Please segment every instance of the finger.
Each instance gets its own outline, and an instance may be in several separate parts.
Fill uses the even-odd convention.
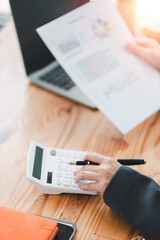
[[[87,165],[83,167],[76,170],[76,175],[83,171],[97,172],[98,172],[98,166],[94,165]]]
[[[104,158],[103,155],[101,155],[97,153],[92,152],[88,152],[88,154],[87,152],[84,158],[84,160],[87,160],[92,161],[96,163],[101,164],[102,163]]]
[[[75,177],[77,174],[77,170],[74,170],[73,173]]]
[[[80,189],[90,191],[99,191],[98,184],[96,183],[87,183],[89,184],[84,184],[80,185]]]
[[[158,43],[155,39],[145,38],[136,38],[136,43],[141,46],[147,47],[154,48],[160,45]]]
[[[159,37],[159,33],[157,30],[157,32],[144,28],[142,31],[143,34],[147,37],[153,39],[157,39],[158,41]]]
[[[144,58],[149,59],[150,51],[151,50],[143,47],[142,47],[130,44],[128,44],[127,47],[127,49],[131,51],[133,53]]]
[[[92,180],[96,181],[97,177],[97,174],[93,172],[85,171],[83,171],[81,172],[75,176],[74,180],[76,181],[74,182],[78,182],[82,180]]]

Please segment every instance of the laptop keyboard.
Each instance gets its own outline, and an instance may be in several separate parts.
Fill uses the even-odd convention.
[[[75,84],[71,79],[65,72],[61,66],[59,64],[57,67],[46,73],[40,77],[40,81],[41,80],[45,82],[47,82],[56,86],[62,88],[66,90],[70,90],[71,88],[75,86]]]

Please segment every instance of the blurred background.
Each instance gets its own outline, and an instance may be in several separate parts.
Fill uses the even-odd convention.
[[[160,0],[112,0],[118,7],[125,20],[130,28],[132,32],[137,32],[143,29],[143,33],[160,41]],[[9,4],[9,0],[0,0],[0,29],[6,25],[10,19],[11,17],[10,9]]]
[[[11,14],[10,10],[9,1],[7,0],[0,0],[0,29],[1,31],[2,27],[4,27],[11,18]]]

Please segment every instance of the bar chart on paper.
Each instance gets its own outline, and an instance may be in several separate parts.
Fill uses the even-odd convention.
[[[90,82],[95,80],[100,77],[101,77],[114,68],[118,65],[118,63],[112,54],[109,49],[102,49],[104,50],[100,50],[85,58],[76,63],[74,67],[79,71],[79,75],[80,74],[86,79],[86,83],[88,81]]]
[[[66,37],[59,41],[60,42],[56,45],[58,45],[59,49],[63,54],[67,54],[76,49],[80,47],[81,45],[79,41],[76,36],[72,33],[71,33],[66,36]]]

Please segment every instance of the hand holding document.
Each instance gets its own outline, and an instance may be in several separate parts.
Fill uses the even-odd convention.
[[[135,56],[126,50],[126,45],[130,42],[134,42],[134,39],[118,11],[112,3],[108,0],[98,0],[89,2],[78,8],[47,24],[37,29],[39,34],[48,48],[63,68],[77,85],[91,100],[104,115],[108,117],[123,134],[126,133],[143,121],[159,109],[160,105],[160,74],[142,59]]]

